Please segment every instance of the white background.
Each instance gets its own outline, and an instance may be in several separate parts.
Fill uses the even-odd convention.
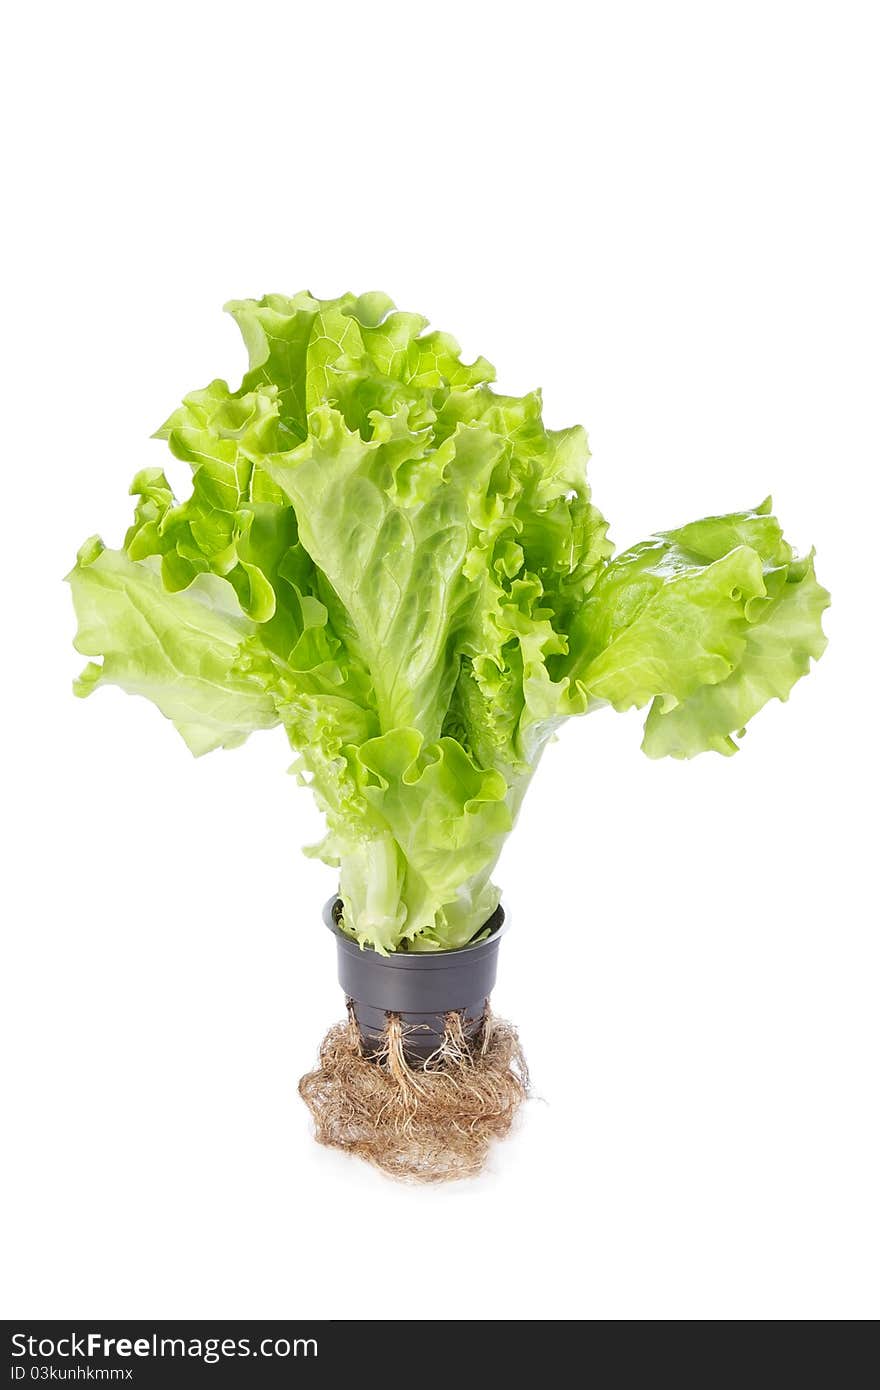
[[[878,1213],[876,816],[878,247],[875,5],[827,4],[215,4],[31,4],[7,19],[2,125],[8,138],[4,270],[3,722],[6,1114],[3,1314],[10,1316],[643,1319],[851,1319],[877,1316]],[[304,287],[321,296],[381,287],[496,363],[503,390],[543,387],[551,426],[583,421],[591,432],[593,492],[620,545],[704,513],[756,504],[770,489],[792,540],[817,547],[819,575],[834,593],[828,654],[790,700],[758,716],[737,758],[653,764],[639,753],[640,718],[599,714],[567,728],[540,771],[500,873],[515,927],[504,944],[496,1007],[521,1025],[538,1097],[483,1179],[433,1190],[404,1187],[314,1144],[294,1085],[342,1004],[320,911],[334,874],[298,853],[321,829],[279,731],[196,762],[154,708],[110,690],[83,704],[71,698],[73,617],[62,577],[87,534],[118,545],[130,514],[129,479],[165,454],[148,436],[186,390],[243,371],[244,355],[224,300]]]

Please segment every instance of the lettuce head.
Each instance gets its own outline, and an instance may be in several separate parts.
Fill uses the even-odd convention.
[[[493,390],[494,370],[484,358],[464,364],[456,341],[377,293],[320,301],[305,293],[230,303],[249,355],[249,369],[237,390],[218,380],[186,397],[157,433],[192,470],[192,492],[179,500],[158,467],[134,477],[135,516],[119,551],[88,539],[69,577],[78,620],[76,648],[91,659],[74,687],[83,696],[108,683],[150,698],[197,754],[242,743],[253,732],[282,724],[327,821],[327,836],[314,852],[339,869],[346,931],[378,951],[456,949],[475,938],[499,901],[490,876],[544,748],[565,718],[604,707],[648,707],[643,746],[650,757],[736,752],[735,736],[769,698],[783,699],[825,647],[820,618],[829,596],[815,578],[812,554],[799,559],[785,539],[768,500],[751,510],[701,520],[654,536],[616,556],[587,484],[588,441],[581,426],[549,431],[542,421],[540,392],[513,398]]]

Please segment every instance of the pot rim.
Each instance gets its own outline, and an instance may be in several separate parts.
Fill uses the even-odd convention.
[[[468,955],[478,953],[497,944],[509,926],[509,921],[501,902],[480,929],[484,930],[497,918],[497,923],[483,940],[470,943],[462,947],[432,952],[394,952],[383,956],[370,946],[363,946],[340,930],[333,915],[333,909],[341,900],[337,892],[325,903],[322,913],[323,921],[343,948],[354,954],[362,961],[367,960],[382,967],[413,969],[441,969],[460,965]]]

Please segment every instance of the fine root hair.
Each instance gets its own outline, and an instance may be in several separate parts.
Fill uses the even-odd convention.
[[[356,1021],[350,1006],[348,1021],[331,1027],[321,1044],[318,1067],[301,1079],[298,1090],[314,1118],[316,1141],[359,1156],[394,1178],[420,1182],[439,1182],[474,1176],[482,1169],[492,1141],[507,1136],[519,1106],[528,1094],[528,1072],[516,1031],[509,1023],[493,1017],[488,1008],[476,1033],[469,1037],[457,1012],[446,1015],[443,1044],[423,1062],[406,1057],[405,1026],[397,1015],[388,1014],[382,1047],[370,1057],[364,1055]]]

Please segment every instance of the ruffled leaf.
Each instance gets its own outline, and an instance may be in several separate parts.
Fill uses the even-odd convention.
[[[124,553],[105,549],[96,537],[82,547],[75,566],[69,575],[78,621],[75,649],[102,661],[89,663],[74,688],[83,697],[102,685],[115,684],[130,693],[147,696],[176,727],[194,754],[240,744],[254,731],[278,724],[277,708],[260,681],[240,672],[239,663],[253,626],[224,606],[216,582],[204,581],[184,595],[169,593],[153,566],[131,561]]]
[[[825,648],[820,617],[830,598],[815,580],[812,558],[797,560],[766,500],[757,510],[710,518],[656,536],[617,557],[608,566],[574,623],[566,671],[572,685],[591,701],[606,702],[621,710],[652,702],[643,746],[650,756],[688,757],[702,751],[734,752],[737,747],[730,735],[740,729],[771,697],[786,699],[794,683]]]

